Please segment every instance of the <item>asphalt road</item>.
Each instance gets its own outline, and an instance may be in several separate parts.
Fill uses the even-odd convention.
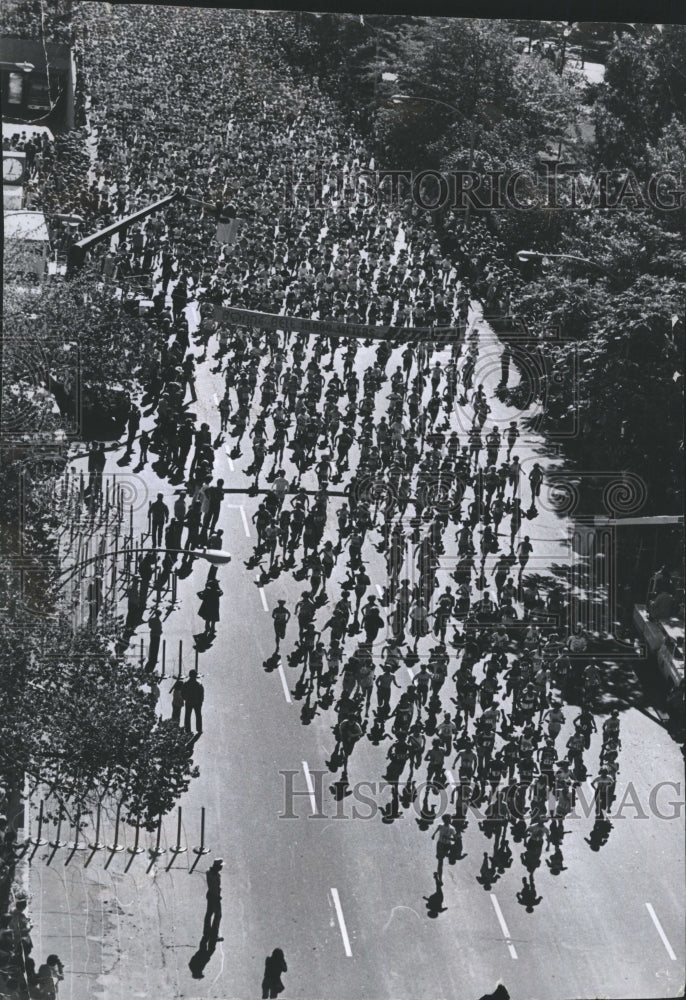
[[[544,861],[534,874],[538,903],[530,914],[516,899],[526,872],[520,861],[521,844],[511,843],[515,862],[487,891],[477,880],[483,852],[491,847],[472,818],[464,838],[465,857],[445,869],[442,900],[435,897],[435,850],[428,831],[420,829],[416,807],[405,809],[393,823],[383,822],[377,807],[388,804],[389,790],[377,793],[374,808],[357,803],[364,817],[353,818],[351,796],[338,803],[329,790],[335,778],[325,765],[333,747],[331,709],[303,724],[295,684],[298,673],[284,659],[297,637],[297,622],[291,621],[279,669],[265,670],[264,662],[274,650],[271,611],[281,596],[292,608],[304,587],[285,573],[261,590],[245,565],[256,539],[250,518],[258,505],[253,496],[228,496],[219,523],[234,561],[217,572],[222,590],[221,619],[213,646],[198,657],[205,692],[204,731],[194,753],[202,773],[182,801],[184,817],[196,817],[204,805],[212,854],[197,865],[200,876],[213,857],[224,857],[222,936],[201,980],[192,980],[187,965],[201,935],[205,879],[177,877],[157,892],[158,923],[148,929],[145,989],[135,995],[244,998],[258,995],[264,959],[276,947],[283,948],[288,965],[284,997],[337,1000],[472,1000],[504,981],[513,1000],[562,1000],[573,997],[679,996],[684,984],[684,892],[683,818],[661,820],[649,806],[650,792],[660,782],[678,782],[678,790],[663,786],[656,803],[665,815],[669,800],[683,800],[683,764],[679,749],[651,718],[632,707],[623,710],[618,803],[629,780],[645,816],[627,803],[603,848],[594,852],[588,844],[593,816],[569,820],[562,848],[565,869],[555,876]],[[198,560],[191,576],[179,583],[179,606],[164,624],[169,651],[183,638],[185,670],[191,666],[192,633],[202,631],[198,597],[208,567]],[[541,511],[530,532],[535,548],[530,568],[542,573],[570,558],[569,525],[542,497]],[[388,740],[375,747],[366,737],[357,745],[349,769],[349,783],[381,781]],[[218,431],[215,392],[221,391],[221,377],[210,373],[211,359],[200,369],[196,413]],[[492,388],[499,377],[499,346],[490,329],[482,327],[482,356],[488,358],[474,380]],[[537,459],[549,470],[559,464],[540,436],[523,437],[517,449],[525,470]],[[240,470],[250,463],[251,448],[233,464],[222,447],[214,469],[228,487],[250,484]],[[122,984],[138,979],[134,947],[118,958],[117,979]],[[305,770],[316,789],[318,772],[324,771],[320,804],[326,818],[314,818]],[[284,819],[287,771],[294,772],[296,818]],[[384,584],[383,558],[372,550],[368,570],[374,586]],[[519,417],[489,395],[493,411],[487,424]],[[150,494],[173,491],[147,467],[143,474]],[[591,778],[597,773],[600,739],[595,735],[587,760]],[[336,594],[346,569],[338,562],[329,592]],[[450,551],[439,574],[440,590],[449,583]],[[170,712],[169,681],[162,684],[161,711]],[[117,453],[111,452],[106,473],[116,470]],[[335,502],[330,509],[330,530],[335,530]],[[432,902],[442,910],[436,917],[427,914]],[[190,845],[198,837],[183,826]],[[403,667],[398,682],[411,681]],[[329,605],[317,614],[321,625]],[[620,669],[629,684],[628,665]],[[362,365],[370,351],[358,353]]]

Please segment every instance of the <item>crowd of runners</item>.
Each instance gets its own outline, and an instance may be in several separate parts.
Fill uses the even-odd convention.
[[[89,16],[82,60],[90,91],[88,206],[109,222],[180,188],[198,203],[176,203],[123,234],[116,252],[103,262],[104,278],[122,287],[136,278],[149,288],[156,350],[141,378],[142,395],[130,405],[124,452],[138,451],[139,470],[152,461],[161,489],[150,509],[150,544],[131,586],[124,643],[146,618],[150,625],[149,670],[156,669],[162,625],[155,607],[170,576],[190,566],[198,549],[227,547],[220,524],[226,483],[215,470],[217,450],[225,447],[255,502],[256,546],[247,566],[261,570],[260,584],[290,575],[301,589],[296,603],[281,599],[272,613],[276,647],[265,668],[288,664],[304,719],[326,712],[333,730],[328,767],[339,776],[333,792],[351,781],[358,748],[366,738],[378,749],[378,776],[390,784],[387,820],[413,805],[436,840],[438,883],[446,860],[463,857],[462,837],[471,822],[493,841],[478,877],[487,887],[513,862],[510,841],[523,842],[526,877],[519,901],[531,910],[538,900],[532,877],[547,844],[550,871],[564,871],[561,844],[577,787],[593,774],[596,824],[588,842],[595,850],[607,835],[620,749],[618,713],[598,721],[599,671],[586,655],[587,640],[581,625],[569,632],[571,595],[565,582],[537,581],[526,572],[534,546],[527,524],[537,518],[546,470],[519,455],[527,433],[522,421],[493,417],[498,402],[478,377],[484,338],[455,264],[440,247],[428,215],[412,204],[383,208],[346,195],[343,180],[374,163],[329,100],[310,82],[292,79],[282,62],[271,66],[269,17],[247,13],[116,6]],[[403,336],[380,339],[301,334],[223,321],[219,303],[268,313],[403,328]],[[174,718],[202,732],[203,687],[195,675],[174,687]],[[222,595],[213,567],[200,597],[204,650],[216,634]],[[223,384],[213,421],[198,420],[196,377],[220,376]],[[218,245],[215,214],[206,206],[231,202],[243,227],[229,244]],[[97,499],[107,457],[97,445],[90,453],[88,497]],[[452,327],[450,337],[412,337],[408,327]],[[511,383],[510,352],[501,344],[500,389]],[[328,198],[315,205],[308,186],[317,170]],[[375,589],[369,573],[381,554],[385,585]]]
[[[234,243],[218,247],[212,212],[178,204],[127,235],[112,269],[115,281],[142,274],[150,281],[159,352],[145,375],[141,407],[154,424],[140,432],[141,410],[132,404],[126,448],[139,444],[141,464],[152,451],[157,474],[179,488],[173,505],[161,497],[151,506],[152,543],[174,549],[221,548],[224,481],[214,473],[216,448],[225,446],[248,478],[245,489],[260,497],[253,519],[258,540],[248,566],[261,568],[261,584],[290,572],[303,589],[292,608],[281,598],[273,612],[276,651],[264,666],[271,670],[286,651],[305,719],[328,710],[334,734],[328,766],[347,784],[361,739],[379,746],[379,772],[392,786],[388,817],[413,804],[427,821],[442,812],[436,836],[439,881],[445,858],[460,858],[463,833],[471,820],[494,842],[478,877],[489,885],[512,861],[509,837],[524,844],[523,860],[531,876],[547,843],[551,872],[563,871],[561,848],[565,819],[574,807],[575,790],[592,768],[597,822],[589,842],[596,848],[606,834],[618,768],[619,719],[616,711],[602,723],[600,758],[588,760],[600,679],[581,626],[568,635],[570,596],[564,583],[539,587],[525,572],[533,549],[526,523],[536,517],[545,474],[539,463],[521,463],[517,449],[525,429],[517,421],[490,421],[494,400],[478,381],[480,330],[470,319],[468,293],[421,212],[411,205],[384,210],[345,195],[345,179],[373,164],[362,143],[343,127],[331,102],[266,65],[267,22],[236,13],[203,12],[220,38],[231,36],[235,56],[228,66],[211,56],[197,69],[189,54],[209,29],[180,11],[168,12],[164,61],[155,59],[161,25],[157,14],[133,8],[112,13],[113,22],[94,26],[86,56],[98,70],[91,121],[98,138],[92,189],[121,189],[121,213],[148,203],[181,183],[186,194],[208,204],[231,201],[244,226]],[[221,322],[219,302],[260,311],[375,325],[455,327],[449,342],[407,337],[403,343],[293,334]],[[112,37],[132,40],[136,79],[145,81],[150,130],[137,123],[129,102],[112,97],[108,84],[121,69]],[[224,384],[214,425],[199,422],[193,412],[198,365],[211,365]],[[219,620],[221,592],[211,569],[199,609],[210,642]],[[148,566],[150,592],[174,570],[178,555],[168,553]],[[179,687],[174,713],[189,726],[199,695]],[[372,549],[385,558],[385,586],[376,594],[368,571]],[[314,204],[308,185],[318,169],[323,203]],[[510,381],[510,354],[502,350],[500,388]],[[128,625],[134,629],[143,611],[139,592]],[[526,907],[537,893],[527,878],[521,900]],[[449,562],[451,584],[438,584]]]

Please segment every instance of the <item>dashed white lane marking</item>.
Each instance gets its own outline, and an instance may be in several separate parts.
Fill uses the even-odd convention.
[[[414,680],[415,674],[414,668],[407,666],[406,669],[411,681]]]
[[[302,765],[309,796],[311,801],[312,811],[315,815],[319,813],[315,795],[314,788],[309,769],[307,763],[303,760]]]
[[[512,959],[518,959],[517,953],[511,941],[510,934],[499,904],[497,898],[491,892],[490,896],[497,918],[506,941],[509,952]]]
[[[291,704],[292,702],[288,685],[283,667],[281,663],[279,663],[278,670],[281,681],[284,694],[286,700],[288,704]]]
[[[215,406],[217,406],[218,408],[219,403],[217,393],[213,393],[213,399]]]
[[[231,450],[228,445],[225,447],[225,451],[230,470],[232,473],[234,470],[234,466],[233,461],[230,456],[230,452]]]
[[[677,957],[673,950],[656,914],[652,905],[648,901],[645,905],[663,943],[670,959],[675,961]]]
[[[446,778],[452,790],[456,788],[456,783],[453,775],[451,771],[446,768],[445,770]]]
[[[331,893],[343,941],[345,953],[347,957],[352,957],[352,952],[345,922],[337,888],[331,888]]]
[[[242,504],[240,507],[241,518],[243,523],[244,530],[246,537],[250,537],[250,531],[245,509]]]
[[[383,596],[383,589],[381,585],[377,583],[375,586],[379,597]]]
[[[255,582],[256,582],[264,611],[268,613],[269,609],[263,587],[261,587],[257,578]]]

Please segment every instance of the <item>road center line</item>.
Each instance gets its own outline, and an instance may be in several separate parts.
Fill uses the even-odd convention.
[[[250,537],[250,531],[248,522],[244,506],[240,504],[240,509],[244,530],[246,537]]]
[[[504,936],[512,959],[518,959],[517,953],[511,941],[509,931],[508,929],[498,901],[494,894],[491,893],[490,896],[497,918]]]
[[[312,807],[312,811],[314,815],[320,814],[317,804],[313,784],[307,763],[302,760],[303,771]]]
[[[261,587],[257,578],[255,581],[257,585],[261,600],[264,611],[268,613],[269,609],[263,587]]]
[[[288,704],[291,704],[292,702],[285,674],[281,663],[279,663],[278,670],[281,681],[284,694],[286,700]]]
[[[379,597],[383,596],[383,589],[381,585],[377,583],[375,586]]]
[[[406,669],[408,673],[411,680],[414,680],[415,675],[414,668],[407,666]]]
[[[670,959],[675,961],[677,957],[673,950],[656,914],[652,905],[648,901],[645,905],[663,943]]]
[[[345,953],[347,957],[352,957],[352,953],[349,939],[339,897],[338,890],[335,888],[331,888],[331,892],[342,937]]]
[[[213,399],[215,406],[217,406],[218,408],[219,403],[217,393],[213,393]]]
[[[234,466],[233,461],[230,454],[231,449],[226,445],[225,451],[230,470],[232,473],[234,470]]]

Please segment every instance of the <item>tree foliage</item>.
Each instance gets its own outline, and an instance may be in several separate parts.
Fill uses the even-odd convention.
[[[161,718],[156,712],[154,698],[146,688],[150,681],[140,666],[116,652],[114,633],[101,626],[97,630],[73,629],[68,619],[47,604],[41,609],[24,604],[13,608],[10,625],[6,617],[0,625],[0,693],[3,717],[0,767],[12,784],[21,785],[25,773],[33,783],[50,790],[50,800],[64,806],[69,815],[89,813],[97,803],[107,799],[122,803],[124,815],[138,816],[151,829],[159,815],[168,812],[198,772],[192,763],[192,746],[178,724]]]
[[[29,294],[11,281],[16,264],[15,258],[6,256],[4,309],[5,341],[7,348],[18,361],[28,362],[47,387],[51,377],[64,385],[78,378],[82,391],[95,397],[104,389],[116,384],[132,391],[138,370],[149,360],[153,347],[153,335],[150,323],[126,311],[113,286],[104,281],[92,270],[86,269],[70,281],[58,278],[44,282],[38,294]],[[12,382],[12,369],[5,376]]]
[[[39,289],[27,284],[25,250],[5,251],[5,265],[0,510],[3,526],[0,543],[0,778],[16,791],[23,787],[24,776],[52,792],[48,802],[63,805],[70,817],[88,812],[100,801],[120,802],[125,816],[138,817],[147,827],[171,808],[198,771],[192,764],[192,747],[178,725],[157,715],[148,675],[118,652],[115,627],[98,622],[93,629],[76,628],[62,605],[56,576],[60,569],[57,540],[60,512],[55,502],[55,487],[66,461],[67,432],[78,433],[79,428],[66,428],[52,393],[57,383],[95,399],[114,383],[132,391],[138,372],[152,355],[151,326],[124,310],[112,287],[87,270],[73,281],[47,280]]]
[[[661,31],[638,37],[626,33],[617,39],[608,56],[604,82],[600,89],[596,109],[597,154],[599,163],[611,168],[630,168],[645,179],[651,168],[650,148],[658,145],[665,130],[671,128],[674,120],[683,124],[686,111],[686,27],[679,25],[663,25]]]

